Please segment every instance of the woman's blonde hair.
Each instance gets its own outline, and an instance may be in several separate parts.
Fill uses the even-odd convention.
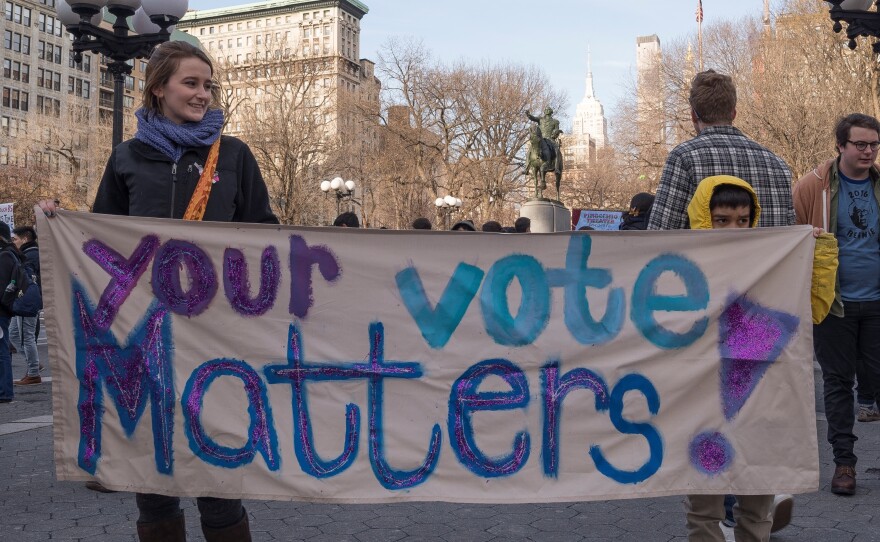
[[[182,41],[170,41],[158,45],[153,51],[148,62],[145,73],[145,83],[142,106],[148,115],[159,113],[159,100],[153,91],[166,84],[177,70],[181,60],[193,57],[203,61],[209,66],[213,78],[214,72],[214,67],[211,59],[204,51],[189,43]],[[209,106],[218,103],[219,85],[213,81],[212,90],[212,102]]]

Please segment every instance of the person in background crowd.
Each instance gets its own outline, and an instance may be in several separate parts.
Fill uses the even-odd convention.
[[[650,211],[655,199],[651,194],[642,192],[635,195],[632,199],[628,211],[624,212],[623,216],[623,220],[619,227],[619,230],[646,230],[647,228]]]
[[[500,223],[496,221],[488,221],[483,224],[481,228],[483,232],[502,232],[503,229]]]
[[[221,136],[224,119],[222,110],[216,107],[212,60],[200,49],[184,41],[172,41],[156,46],[146,67],[142,107],[136,111],[138,130],[135,137],[114,147],[97,192],[92,212],[105,214],[228,222],[277,224],[278,220],[270,209],[268,192],[255,157],[247,145],[234,137]],[[138,509],[137,532],[141,542],[180,542],[186,539],[185,521],[178,496],[139,493],[135,496]],[[200,497],[196,499],[202,527],[206,542],[251,541],[248,516],[240,499]],[[58,202],[43,199],[39,205],[47,216],[54,217]]]
[[[338,215],[334,221],[333,226],[338,227],[359,228],[360,226],[359,220],[356,214],[352,212],[344,212]]]
[[[0,404],[11,403],[14,397],[9,335],[9,325],[12,315],[11,311],[0,305]],[[15,267],[14,257],[20,263],[22,259],[20,253],[11,240],[10,226],[4,222],[0,221],[0,292],[4,291],[9,284]]]
[[[470,231],[472,232],[476,231],[474,224],[471,220],[462,220],[457,222],[452,226],[451,231]]]
[[[37,328],[39,316],[28,317],[20,316],[12,316],[9,332],[11,344],[21,345],[27,366],[26,373],[20,380],[16,380],[13,384],[22,386],[40,384],[42,380],[40,374],[40,363],[36,340]],[[40,261],[36,230],[30,226],[22,226],[14,229],[12,233],[12,241],[23,255],[25,260],[25,265],[36,279],[37,284],[40,284]]]
[[[531,222],[528,217],[520,217],[515,221],[514,226],[517,233],[529,233],[531,232],[530,228]]]
[[[425,230],[432,230],[432,225],[429,219],[423,217],[419,217],[414,220],[412,224],[412,229]]]
[[[815,353],[823,375],[825,412],[828,426],[827,440],[831,444],[836,467],[831,482],[831,492],[840,495],[853,495],[856,491],[856,456],[853,449],[857,438],[853,432],[855,416],[853,394],[854,379],[859,371],[859,388],[865,383],[868,390],[878,389],[880,382],[880,248],[880,172],[875,165],[880,147],[880,122],[872,116],[852,113],[839,121],[835,129],[837,155],[799,179],[794,188],[794,201],[798,224],[808,224],[825,229],[837,237],[839,251],[836,296],[829,315],[813,328]]]

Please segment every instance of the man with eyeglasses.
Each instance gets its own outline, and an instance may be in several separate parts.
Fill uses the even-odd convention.
[[[795,217],[791,197],[792,174],[785,162],[771,151],[749,138],[734,126],[737,98],[735,85],[731,77],[710,69],[696,75],[692,81],[689,98],[692,122],[698,136],[675,147],[669,154],[664,167],[647,227],[654,230],[684,229],[689,227],[687,207],[699,183],[705,178],[718,175],[728,175],[738,177],[749,183],[757,194],[762,210],[757,227],[794,225]]]
[[[855,419],[853,393],[854,381],[858,370],[860,388],[877,389],[880,382],[880,221],[878,209],[880,198],[880,174],[875,164],[880,146],[880,122],[872,116],[852,113],[838,122],[835,133],[838,156],[829,160],[797,181],[794,188],[794,200],[798,223],[822,228],[836,235],[839,249],[839,261],[835,300],[830,313],[820,324],[814,326],[814,348],[823,373],[825,410],[828,426],[827,438],[832,447],[836,468],[831,483],[832,494],[851,495],[856,492],[856,481],[854,445],[857,437],[852,433]]]

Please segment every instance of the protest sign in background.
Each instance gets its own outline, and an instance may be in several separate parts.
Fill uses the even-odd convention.
[[[813,240],[808,227],[757,230],[535,234],[529,235],[302,228],[116,217],[65,212],[50,220],[38,213],[53,380],[56,467],[59,480],[97,479],[112,489],[172,494],[358,502],[410,500],[513,502],[607,499],[690,493],[762,493],[814,491],[818,485],[809,296]]]
[[[572,209],[572,229],[576,231],[583,226],[588,226],[597,231],[618,231],[619,227],[622,222],[622,211],[616,211],[590,210],[584,209]]]
[[[14,203],[2,203],[0,206],[0,221],[4,222],[9,225],[10,229],[11,230],[15,228],[14,219]]]

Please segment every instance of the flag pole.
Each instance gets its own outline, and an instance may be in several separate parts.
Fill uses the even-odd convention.
[[[696,20],[698,24],[698,46],[699,68],[700,72],[704,71],[703,62],[703,51],[702,28],[703,17],[702,0],[698,0],[698,7],[696,13]]]

